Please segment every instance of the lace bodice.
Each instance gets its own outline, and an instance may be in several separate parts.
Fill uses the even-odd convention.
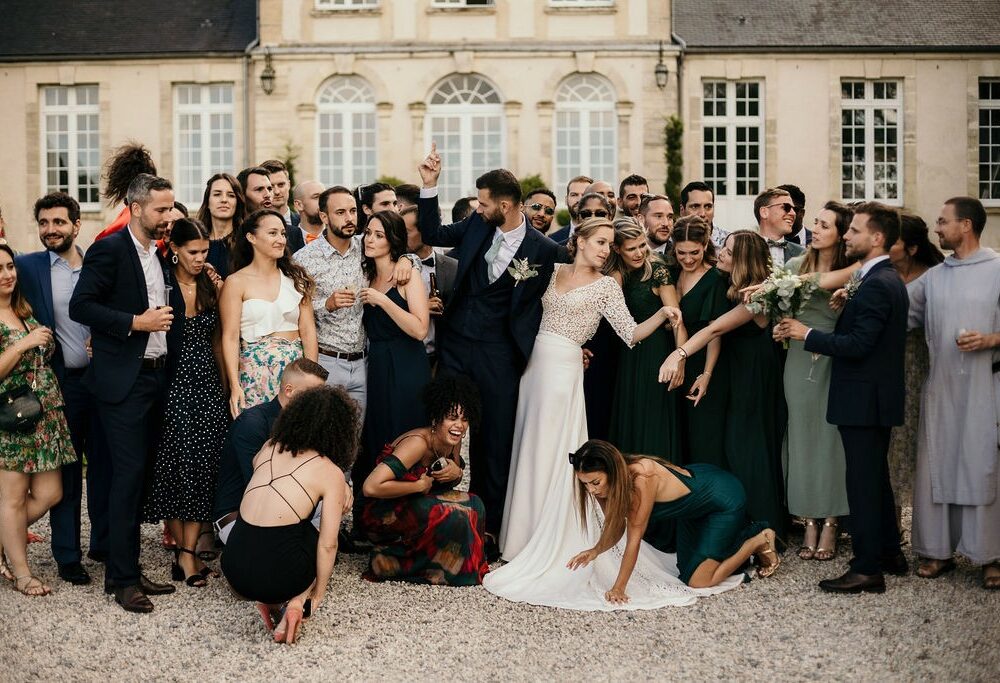
[[[557,292],[555,284],[561,264],[555,267],[548,286],[542,297],[543,311],[539,330],[555,333],[582,345],[596,333],[601,317],[606,318],[620,338],[631,348],[633,334],[637,325],[628,310],[622,290],[613,278],[604,276],[594,282],[563,293]]]

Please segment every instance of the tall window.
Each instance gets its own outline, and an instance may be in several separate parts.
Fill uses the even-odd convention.
[[[979,79],[979,141],[978,174],[979,182],[978,193],[980,199],[993,204],[1000,203],[1000,79]]]
[[[348,76],[336,76],[328,80],[320,89],[317,101],[317,176],[320,182],[328,186],[338,184],[350,187],[374,181],[376,174],[376,116],[374,91],[365,79],[352,75]]]
[[[755,197],[762,190],[763,168],[763,85],[756,81],[703,81],[703,178],[714,190],[717,197]]]
[[[845,80],[841,82],[842,195],[845,200],[880,200],[894,204],[902,203],[901,175],[902,167],[901,157],[902,115],[901,85],[898,81],[878,80]]]
[[[614,183],[618,175],[616,167],[617,157],[617,130],[615,108],[616,98],[612,84],[604,77],[592,74],[574,74],[564,80],[556,91],[555,146],[555,187],[564,187],[572,177],[583,174]]]
[[[234,108],[232,83],[207,84],[175,84],[174,145],[176,191],[179,201],[196,205],[201,203],[205,183],[210,176],[219,172],[232,172],[234,168]]]
[[[63,191],[76,198],[84,210],[98,210],[100,206],[99,188],[100,168],[98,85],[81,85],[77,86],[47,86],[42,88],[41,97],[42,174],[43,192]]]
[[[434,140],[442,159],[442,173],[439,183],[441,204],[450,205],[463,196],[475,195],[475,179],[485,171],[504,166],[504,121],[501,95],[491,83],[481,76],[473,74],[465,75],[454,74],[438,83],[430,94],[425,129],[428,146]]]

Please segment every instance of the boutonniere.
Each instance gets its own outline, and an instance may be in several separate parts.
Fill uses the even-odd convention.
[[[522,259],[514,259],[507,270],[515,281],[515,287],[522,282],[538,275],[538,270],[539,264],[530,264],[527,258]]]
[[[852,276],[844,288],[845,292],[845,301],[850,300],[857,292],[861,284],[861,278],[856,276]]]

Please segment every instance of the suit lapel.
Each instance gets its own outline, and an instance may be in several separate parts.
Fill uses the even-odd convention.
[[[143,304],[143,311],[149,307],[149,294],[146,285],[145,276],[128,224],[119,233],[124,242],[125,250],[128,255],[128,259],[132,266],[137,285],[137,292],[141,297]]]
[[[521,243],[512,260],[512,264],[514,259],[524,259],[531,265],[535,264],[535,260],[537,256],[540,243],[543,237],[529,225],[524,238]],[[511,306],[512,310],[516,309],[522,293],[527,287],[529,281],[519,283],[515,283],[514,291],[511,298]]]
[[[52,329],[55,330],[54,306],[53,302],[51,280],[51,263],[48,251],[42,251],[37,260],[37,267],[35,270],[35,275],[38,279],[39,289],[41,293],[41,303],[47,309],[44,313],[52,323]]]

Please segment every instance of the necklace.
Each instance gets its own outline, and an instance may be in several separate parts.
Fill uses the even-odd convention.
[[[189,288],[195,288],[197,283],[195,282],[184,282],[181,278],[177,277],[176,279],[178,283],[182,286]]]

